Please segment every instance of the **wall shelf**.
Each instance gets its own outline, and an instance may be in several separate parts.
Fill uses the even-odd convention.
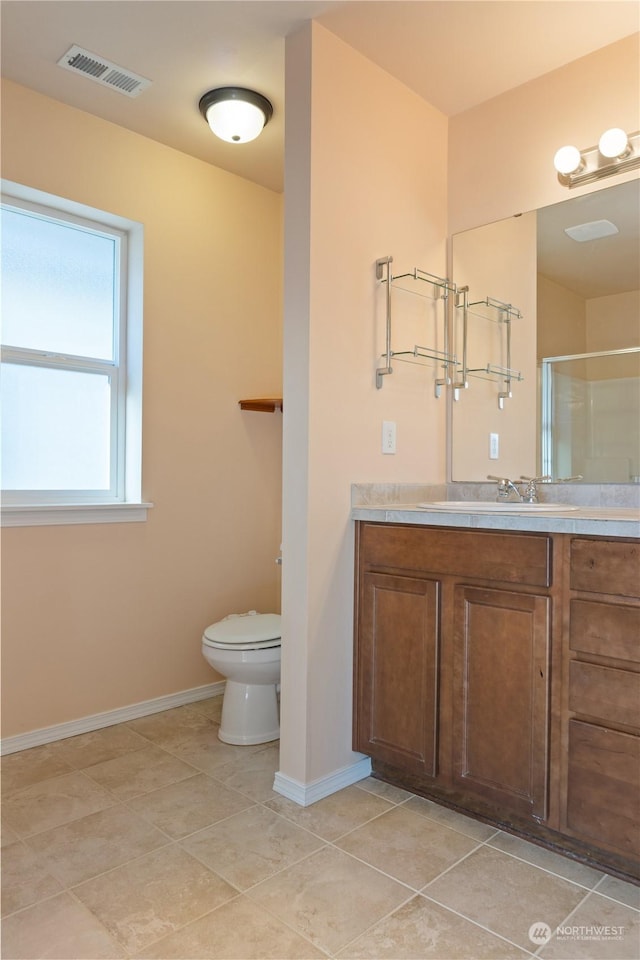
[[[376,388],[381,389],[384,377],[393,373],[391,361],[396,360],[442,368],[442,376],[435,379],[434,390],[436,398],[440,396],[441,388],[451,383],[451,375],[456,366],[456,357],[449,351],[448,306],[449,293],[455,293],[455,285],[450,284],[448,279],[436,276],[416,267],[412,272],[393,275],[390,268],[393,258],[390,256],[376,260],[376,279],[381,282],[387,284],[386,297],[386,351],[381,357],[383,365],[376,369]],[[424,346],[416,344],[410,349],[396,350],[392,349],[392,288],[433,302],[441,300],[443,304],[441,321],[442,351],[434,346]]]
[[[520,310],[511,304],[503,302],[491,297],[487,297],[481,301],[476,301],[468,303],[468,309],[469,313],[481,318],[495,322],[509,322],[513,319],[522,319],[523,316]]]
[[[282,398],[258,398],[254,399],[244,399],[239,401],[239,405],[242,410],[261,412],[268,412],[272,413],[278,411],[283,411],[283,402]]]
[[[498,407],[504,409],[504,401],[512,397],[511,386],[513,381],[520,382],[524,379],[522,373],[511,368],[511,319],[522,319],[523,315],[520,310],[511,304],[489,297],[481,301],[469,302],[467,286],[458,288],[455,315],[461,316],[462,334],[462,361],[459,371],[460,379],[454,383],[454,399],[459,399],[459,390],[468,388],[467,376],[498,382],[500,387],[498,394]],[[479,366],[470,366],[468,361],[469,347],[469,317],[494,323],[500,327],[500,354],[505,356],[506,364],[497,364],[491,361]]]
[[[501,367],[487,362],[486,366],[477,368],[468,368],[466,372],[468,375],[487,380],[496,381],[508,379],[520,382],[524,379],[522,373],[511,368]]]

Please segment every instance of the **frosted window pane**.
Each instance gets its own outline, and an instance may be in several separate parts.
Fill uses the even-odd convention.
[[[40,490],[110,490],[109,452],[110,448],[110,384],[108,376],[7,363],[3,365],[0,395],[2,406],[2,488],[7,489]]]
[[[51,222],[30,214],[2,209],[2,244],[1,263],[3,282],[2,287],[3,343],[18,347],[70,354],[108,360],[113,359],[113,337],[116,240],[63,224]]]

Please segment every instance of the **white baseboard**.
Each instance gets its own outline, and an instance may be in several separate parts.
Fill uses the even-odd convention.
[[[341,768],[326,776],[306,784],[297,781],[280,772],[276,772],[273,786],[273,790],[300,805],[307,806],[371,775],[371,761],[369,757],[363,757],[346,767]]]
[[[123,707],[10,737],[4,738],[0,741],[0,755],[8,754],[106,727],[212,697],[224,693],[225,681],[220,681]]]

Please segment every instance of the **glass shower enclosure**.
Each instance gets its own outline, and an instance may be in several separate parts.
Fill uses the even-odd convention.
[[[625,349],[545,358],[540,362],[540,452],[541,474],[559,478],[581,475],[585,482],[640,482],[640,346]]]

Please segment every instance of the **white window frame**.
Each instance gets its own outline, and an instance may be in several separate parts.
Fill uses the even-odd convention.
[[[118,322],[114,327],[114,361],[108,361],[13,347],[2,347],[2,360],[54,369],[90,372],[109,376],[111,383],[111,489],[107,493],[100,491],[2,491],[2,526],[14,526],[135,521],[145,520],[150,504],[141,498],[142,404],[142,308],[143,230],[142,224],[2,179],[2,203],[10,208],[27,210],[55,222],[66,222],[102,235],[117,238],[119,254],[116,270],[120,295]]]

